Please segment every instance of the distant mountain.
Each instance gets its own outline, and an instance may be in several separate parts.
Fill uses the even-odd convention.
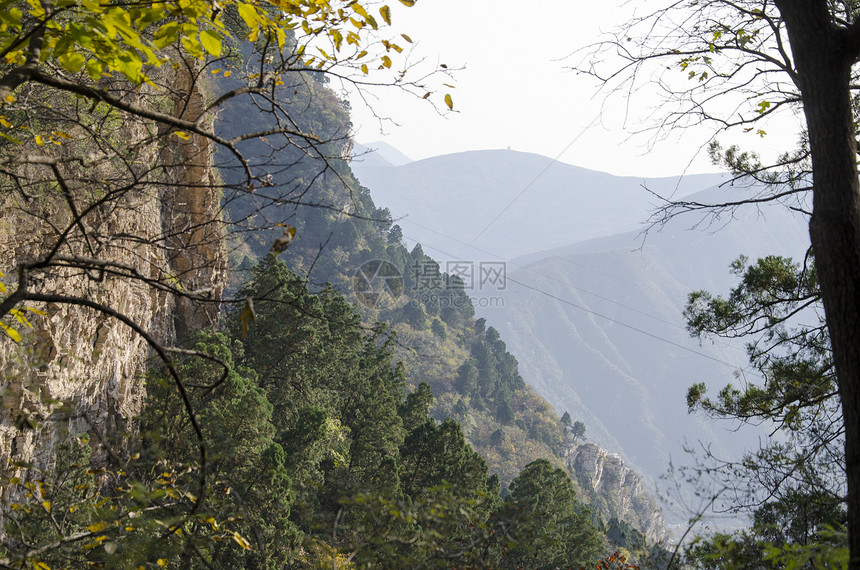
[[[682,196],[713,185],[724,179],[723,175],[698,175],[653,179],[615,176],[559,162],[543,156],[507,150],[472,151],[446,155],[397,165],[392,159],[398,154],[382,143],[372,143],[380,149],[374,153],[353,152],[352,169],[362,184],[370,189],[375,202],[386,206],[402,229],[407,242],[421,242],[429,254],[440,260],[458,259],[475,261],[500,258],[507,259],[593,238],[630,230],[642,221],[657,198],[643,187],[662,195]]]
[[[733,431],[737,426],[686,414],[685,393],[691,383],[704,381],[717,391],[747,365],[743,344],[706,341],[701,345],[687,334],[681,314],[688,293],[696,288],[726,293],[733,282],[727,266],[742,253],[752,258],[773,253],[801,258],[808,244],[806,220],[788,213],[783,207],[743,210],[716,220],[690,214],[676,219],[642,237],[643,223],[658,200],[651,192],[707,202],[739,198],[747,191],[730,184],[715,186],[725,178],[715,174],[656,179],[623,178],[557,162],[538,155],[500,150],[457,153],[395,166],[352,162],[353,170],[379,203],[388,206],[408,241],[420,242],[428,253],[441,260],[506,260],[507,277],[505,288],[471,292],[479,316],[498,329],[519,362],[521,375],[561,413],[568,409],[574,419],[586,422],[589,438],[622,456],[654,480],[665,473],[671,457],[677,464],[686,461],[682,443],[711,442],[715,451],[728,457],[753,444],[761,432]]]
[[[566,410],[587,425],[589,436],[655,478],[665,473],[671,457],[677,465],[687,460],[682,449],[684,442],[713,444],[713,450],[722,456],[735,457],[744,448],[753,445],[762,432],[751,430],[734,431],[735,424],[715,422],[686,414],[685,392],[692,383],[705,381],[714,393],[730,382],[741,383],[747,361],[742,343],[731,346],[721,340],[698,342],[686,333],[681,313],[689,291],[703,289],[725,294],[734,282],[727,266],[742,253],[753,259],[769,254],[788,255],[801,261],[808,245],[807,220],[778,205],[764,211],[750,208],[696,230],[689,227],[703,218],[692,215],[676,217],[664,227],[650,233],[643,243],[638,231],[587,241],[529,257],[509,269],[506,290],[494,294],[503,296],[503,307],[477,309],[478,313],[499,329],[520,364],[521,373],[560,413]],[[733,188],[714,188],[692,197],[707,202],[739,196]]]
[[[384,142],[378,141],[365,144],[359,143],[354,143],[351,155],[351,162],[353,166],[361,164],[365,167],[384,167],[401,166],[414,161],[394,147]]]

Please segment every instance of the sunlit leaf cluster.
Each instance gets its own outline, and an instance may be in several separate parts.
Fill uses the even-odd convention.
[[[321,67],[327,62],[357,61],[367,57],[376,32],[383,26],[391,26],[391,9],[387,6],[379,7],[377,14],[357,2],[318,0],[290,0],[271,2],[184,0],[148,3],[119,4],[94,0],[61,0],[57,2],[6,0],[0,3],[0,53],[7,65],[22,66],[51,61],[68,74],[86,73],[93,81],[119,73],[135,83],[149,82],[149,70],[170,60],[163,50],[173,46],[180,47],[191,58],[220,57],[226,43],[237,40],[274,42],[283,50],[290,36],[301,37],[298,49],[306,64]],[[246,27],[239,38],[226,24],[223,13],[236,12]],[[388,38],[380,40],[385,52],[401,52],[403,48]],[[389,69],[393,62],[388,54],[382,54],[375,65]],[[411,42],[407,35],[397,36]]]

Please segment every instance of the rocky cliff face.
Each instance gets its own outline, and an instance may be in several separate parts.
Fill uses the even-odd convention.
[[[221,223],[219,178],[213,166],[214,142],[197,134],[184,138],[167,135],[168,144],[161,147],[160,160],[165,168],[161,199],[161,221],[165,238],[164,245],[173,277],[183,284],[184,289],[207,298],[212,302],[193,302],[187,297],[176,298],[177,310],[173,325],[179,337],[191,329],[202,329],[212,325],[218,320],[219,303],[226,279],[226,254]],[[190,74],[182,73],[177,76],[171,102],[177,117],[194,121],[205,111],[205,95]]]
[[[146,123],[124,120],[109,135],[114,144],[133,153],[133,159],[109,160],[92,151],[90,163],[60,164],[61,172],[32,167],[20,177],[47,186],[61,177],[68,191],[23,195],[0,180],[0,257],[7,287],[14,290],[17,265],[49,257],[93,260],[93,269],[55,265],[32,273],[30,289],[38,293],[86,299],[127,317],[159,342],[169,342],[186,326],[204,326],[215,322],[219,309],[217,303],[224,279],[226,254],[220,237],[219,192],[213,185],[210,143],[198,137],[158,137]],[[26,313],[33,327],[17,326],[23,337],[19,345],[3,334],[0,339],[0,403],[0,460],[49,466],[57,444],[69,433],[89,432],[94,446],[105,437],[121,437],[128,419],[138,414],[144,396],[141,375],[151,351],[143,338],[122,322],[102,311],[70,302],[26,303],[45,314]],[[213,301],[200,308],[178,299],[155,283],[169,283],[183,291],[206,291]],[[72,132],[72,142],[55,153],[81,152],[85,135]],[[192,102],[202,98],[198,85],[185,81]],[[183,77],[162,78],[181,86]],[[173,104],[187,115],[194,108]],[[77,224],[74,212],[84,212]]]
[[[641,476],[626,466],[619,454],[609,453],[593,442],[572,443],[565,452],[566,462],[590,500],[591,504],[604,514],[616,517],[629,523],[643,533],[648,541],[661,544],[667,537],[662,513],[655,499],[646,492]]]
[[[42,458],[46,460],[53,454],[54,446],[65,434],[96,431],[100,434],[114,432],[119,422],[138,413],[143,394],[138,377],[148,353],[145,341],[124,324],[93,309],[62,303],[33,306],[46,312],[45,316],[28,315],[34,329],[19,328],[24,337],[20,347],[4,336],[1,342],[0,363],[2,370],[2,409],[0,413],[0,459],[11,458],[24,462]],[[163,340],[171,336],[169,317],[173,310],[172,300],[164,293],[157,292],[139,282],[107,277],[96,284],[75,270],[50,272],[38,285],[41,292],[87,298],[118,311],[138,323],[156,338]],[[160,205],[155,192],[144,192],[125,200],[123,207],[140,215],[112,216],[99,225],[113,234],[155,236],[159,234]],[[17,215],[15,208],[8,208],[3,217],[16,216],[17,226],[24,233],[4,234],[0,238],[0,258],[13,266],[23,258],[41,254],[40,240],[46,229],[37,221]],[[154,246],[138,245],[130,249],[123,247],[106,255],[102,259],[126,258],[143,275],[156,277],[165,256]]]

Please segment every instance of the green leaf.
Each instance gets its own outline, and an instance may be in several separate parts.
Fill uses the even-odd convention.
[[[71,73],[77,73],[82,68],[86,61],[84,56],[78,52],[67,52],[57,58],[60,65],[67,71]]]
[[[174,43],[179,38],[179,23],[172,21],[161,26],[155,33],[153,37],[153,44],[157,49],[162,49]]]
[[[142,72],[143,61],[136,57],[126,57],[128,58],[118,59],[113,62],[113,67],[132,81],[139,84],[143,78]]]
[[[91,79],[95,81],[99,80],[104,74],[104,62],[94,58],[90,59],[86,62],[86,70]]]
[[[186,36],[182,36],[181,41],[182,45],[189,55],[195,58],[200,58],[203,56],[203,52],[202,47],[200,43],[197,39]]]

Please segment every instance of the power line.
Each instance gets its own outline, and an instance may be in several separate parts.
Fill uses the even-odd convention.
[[[610,322],[681,349],[686,351],[738,370],[743,370],[736,365],[680,344],[660,336],[602,314],[548,292],[508,277],[506,281],[512,282],[565,304],[606,320]]]
[[[565,286],[590,295],[628,310],[663,323],[675,328],[686,331],[685,327],[676,323],[657,316],[578,286],[568,281],[559,279],[550,275],[540,272],[530,267],[504,258],[498,255],[418,223],[410,220],[409,222],[427,231],[434,233],[477,251],[491,256],[513,266],[558,283]],[[460,261],[465,261],[449,253],[444,252],[432,246],[427,246],[445,255]],[[640,285],[609,275],[613,278],[641,290]],[[724,346],[737,349],[738,348],[726,342],[718,341]],[[597,271],[584,265],[575,264],[592,271]],[[410,238],[419,243],[421,241]]]
[[[646,331],[585,307],[574,302],[549,292],[506,276],[506,280],[570,306],[638,333],[696,355],[743,372],[742,368],[734,364],[712,356],[705,353],[680,344],[656,334]],[[422,246],[436,251],[455,260],[462,261],[466,261],[448,252],[442,250],[431,245],[422,244]],[[405,236],[414,241],[419,242],[408,236]],[[501,257],[493,255],[503,261]]]

